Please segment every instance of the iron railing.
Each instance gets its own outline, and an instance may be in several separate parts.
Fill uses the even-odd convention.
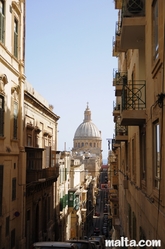
[[[116,23],[115,30],[115,34],[116,36],[120,36],[121,34],[121,21],[117,21]]]
[[[127,83],[127,72],[125,71],[119,71],[116,69],[114,69],[113,72],[113,78],[116,86],[117,85],[126,85]]]
[[[145,16],[145,0],[123,0],[122,9],[121,19],[123,20],[123,18],[128,17],[134,17],[141,16]]]
[[[120,111],[121,105],[118,103],[114,101],[113,102],[113,110],[116,111]]]
[[[145,80],[136,80],[132,81],[129,81],[127,85],[123,85],[122,96],[122,110],[142,110],[146,108],[146,85]]]
[[[124,135],[124,136],[128,135],[128,126],[124,126],[117,124],[115,126],[115,135],[118,136]]]

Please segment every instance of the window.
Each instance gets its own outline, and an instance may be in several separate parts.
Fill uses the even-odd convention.
[[[157,59],[159,54],[158,53],[159,46],[158,39],[158,0],[156,0],[153,2],[152,11],[152,18],[153,22],[152,20],[153,36],[153,57],[155,61]]]
[[[14,22],[14,55],[17,59],[18,57],[18,21],[15,17]]]
[[[14,103],[14,107],[13,120],[13,138],[16,139],[17,139],[17,130],[18,116],[18,104],[16,103]]]
[[[12,201],[15,200],[16,200],[16,178],[13,178],[12,181]]]
[[[10,220],[10,216],[6,217],[6,236],[10,235],[9,234],[9,230]]]
[[[135,180],[135,175],[136,171],[135,173],[136,167],[136,160],[135,156],[136,158],[135,151],[136,151],[135,148],[135,139],[132,139],[132,172],[133,180]]]
[[[144,180],[145,182],[146,178],[146,134],[145,127],[141,127],[140,132],[140,147],[141,161],[140,159],[141,165],[141,180]]]
[[[0,216],[2,216],[2,204],[3,190],[3,165],[0,165]]]
[[[15,230],[14,228],[11,232],[11,249],[15,247]]]
[[[132,236],[132,219],[131,212],[132,214],[131,209],[131,207],[129,203],[128,205],[128,214],[129,222],[128,220],[129,224],[129,228],[128,226],[129,230],[129,234],[131,239],[132,238],[131,234]]]
[[[4,42],[4,37],[5,29],[4,25],[5,21],[4,10],[4,1],[2,0],[0,0],[0,40],[3,44]]]
[[[160,181],[160,126],[158,121],[154,123],[154,135],[153,133],[154,137],[153,143],[154,149],[153,147],[154,151],[154,172],[155,180],[154,178],[155,182],[155,187],[159,189]]]
[[[4,97],[0,95],[0,137],[3,137],[4,135]]]
[[[135,241],[136,239],[136,217],[134,212],[133,211],[132,218],[132,228],[133,228],[132,233],[132,237]]]

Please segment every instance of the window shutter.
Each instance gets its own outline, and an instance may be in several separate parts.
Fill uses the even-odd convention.
[[[14,55],[17,59],[18,55],[18,34],[16,33],[14,33]]]
[[[3,190],[3,165],[0,165],[0,216],[2,216],[2,204]]]
[[[4,134],[4,97],[2,96],[0,96],[0,136],[2,137]]]

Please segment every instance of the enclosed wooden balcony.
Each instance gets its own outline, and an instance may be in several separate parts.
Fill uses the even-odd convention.
[[[57,159],[56,156],[59,152],[57,151],[53,151],[53,149],[50,153],[49,160],[49,165],[42,168],[43,163],[43,154],[44,148],[26,147],[25,146],[26,156],[26,182],[27,184],[32,183],[37,183],[44,182],[49,180],[56,181],[59,175],[59,165],[56,160]]]
[[[121,121],[121,125],[128,126],[139,126],[145,124],[146,120],[146,85],[144,79],[143,81],[141,80],[137,81],[136,79],[136,81],[132,81],[128,82],[128,85],[124,85],[123,87],[122,96],[122,102]]]
[[[120,43],[121,49],[139,49],[144,47],[145,41],[145,0],[123,0],[122,8],[121,27]]]
[[[31,182],[44,182],[48,180],[51,180],[56,181],[59,175],[59,166],[58,164],[53,167],[46,168],[42,169],[27,169],[26,174],[26,182],[27,184]]]

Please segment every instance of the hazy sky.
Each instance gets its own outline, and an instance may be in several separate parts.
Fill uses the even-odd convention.
[[[58,123],[58,150],[64,150],[64,145],[66,142],[66,150],[71,150],[73,146],[73,140],[74,134],[78,126],[83,122],[85,109],[89,101],[89,107],[92,113],[92,121],[102,133],[103,158],[107,159],[108,153],[107,138],[112,138],[114,130],[113,116],[112,115],[114,95],[114,87],[112,86],[113,68],[117,68],[117,59],[112,56],[112,42],[115,31],[115,24],[117,20],[117,10],[114,9],[114,0],[26,0],[26,48],[25,73],[28,81],[48,102],[54,106],[54,113],[61,117]]]

